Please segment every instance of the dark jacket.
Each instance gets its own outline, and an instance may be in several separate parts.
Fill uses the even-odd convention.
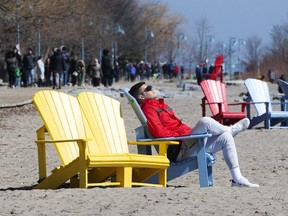
[[[112,75],[112,68],[111,61],[108,55],[103,55],[101,61],[101,67],[103,75],[104,76],[108,77]]]
[[[53,72],[62,73],[66,68],[65,58],[64,57],[61,52],[56,52],[51,58],[50,66],[50,70]]]
[[[10,53],[6,56],[5,63],[6,70],[10,73],[8,74],[15,75],[16,72],[15,71],[18,66],[18,62],[16,58],[12,53],[12,52]]]
[[[23,65],[24,69],[33,69],[35,66],[36,60],[34,54],[26,54],[23,59]]]

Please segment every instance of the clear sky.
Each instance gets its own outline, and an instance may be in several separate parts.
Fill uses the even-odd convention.
[[[255,35],[261,37],[264,45],[270,42],[270,32],[274,25],[280,25],[288,22],[288,0],[159,0],[159,2],[168,3],[170,12],[182,15],[187,18],[184,26],[190,29],[195,28],[195,21],[204,18],[206,19],[211,28],[211,33],[217,41],[221,41],[225,42],[228,41],[230,37],[234,37],[242,39]],[[192,34],[192,31],[188,32],[188,34]]]

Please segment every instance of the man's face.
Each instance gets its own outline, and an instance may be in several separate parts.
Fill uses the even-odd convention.
[[[139,89],[140,93],[139,98],[142,100],[149,99],[153,99],[157,98],[157,94],[155,90],[152,86],[144,84],[145,85],[142,85]]]

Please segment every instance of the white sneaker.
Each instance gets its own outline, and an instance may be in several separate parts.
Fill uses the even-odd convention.
[[[231,132],[233,137],[234,137],[241,132],[246,130],[249,126],[250,124],[250,120],[248,118],[244,118],[233,125],[231,127]]]
[[[251,183],[246,179],[242,179],[241,184],[240,182],[236,182],[233,180],[231,180],[231,187],[252,187],[250,188],[255,187],[260,187],[258,186],[260,185]]]

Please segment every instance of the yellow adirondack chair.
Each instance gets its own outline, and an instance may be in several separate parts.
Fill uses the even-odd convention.
[[[70,179],[70,185],[74,187],[77,186],[84,188],[95,186],[111,186],[132,187],[131,157],[128,154],[119,152],[114,154],[108,152],[103,145],[97,145],[94,139],[92,132],[76,98],[67,94],[54,91],[43,90],[36,93],[33,98],[33,102],[42,118],[44,125],[37,130],[37,138],[36,142],[38,146],[39,176],[39,184],[34,188],[41,189],[51,189],[59,187]],[[47,176],[46,169],[46,144],[54,144],[61,162],[61,165],[55,168],[49,176]],[[169,166],[169,163],[164,156],[161,161],[163,167]],[[163,172],[161,185],[165,186],[165,172]],[[45,140],[47,133],[51,140]]]
[[[122,117],[120,102],[116,100],[98,93],[86,92],[82,92],[77,97],[82,110],[85,115],[92,132],[93,132],[93,138],[95,141],[97,146],[101,146],[105,151],[106,154],[127,154],[130,158],[130,165],[125,168],[132,170],[132,186],[166,186],[167,174],[167,168],[169,167],[170,163],[166,156],[167,148],[169,144],[180,144],[177,142],[164,140],[166,141],[134,142],[127,142],[127,139],[125,129],[124,121]],[[159,155],[153,155],[133,154],[129,152],[127,143],[129,144],[146,145],[159,145]],[[146,180],[155,175],[158,175],[158,184],[145,183]]]

